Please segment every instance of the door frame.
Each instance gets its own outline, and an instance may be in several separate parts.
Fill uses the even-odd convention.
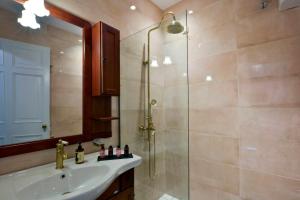
[[[82,114],[83,116],[83,131],[81,135],[76,135],[59,138],[53,138],[42,140],[22,143],[6,145],[0,146],[0,158],[10,156],[26,153],[48,149],[54,148],[58,140],[61,139],[65,140],[69,142],[69,144],[74,144],[79,142],[83,142],[90,141],[96,137],[90,132],[91,128],[92,94],[92,89],[91,85],[92,75],[91,61],[92,53],[92,39],[91,24],[87,21],[53,5],[46,2],[45,3],[46,8],[50,11],[52,16],[72,24],[82,28],[83,30],[83,36],[82,40],[83,48],[83,102],[82,106],[83,110]],[[14,0],[18,3],[23,4],[27,0]]]

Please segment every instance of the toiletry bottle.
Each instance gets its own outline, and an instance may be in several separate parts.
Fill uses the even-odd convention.
[[[127,157],[129,156],[129,146],[127,145],[125,145],[124,150],[124,156]]]
[[[101,144],[100,150],[99,154],[101,155],[99,155],[101,159],[105,158],[105,148],[104,144]]]
[[[84,162],[84,149],[81,144],[80,142],[77,149],[76,148],[75,156],[75,160],[76,164],[80,164]]]
[[[121,156],[121,149],[119,145],[118,145],[116,149],[116,156],[119,157]]]
[[[111,157],[113,157],[113,147],[111,146],[109,146],[108,152],[108,156]]]

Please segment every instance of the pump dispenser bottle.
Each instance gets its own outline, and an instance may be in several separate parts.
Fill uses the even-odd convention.
[[[75,160],[76,164],[79,164],[84,163],[84,149],[81,144],[80,142],[77,149],[76,148],[75,156]]]

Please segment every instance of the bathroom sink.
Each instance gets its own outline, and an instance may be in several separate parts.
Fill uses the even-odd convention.
[[[97,153],[93,154],[86,155],[86,163],[78,165],[74,164],[74,159],[66,160],[65,163],[65,168],[57,171],[54,163],[6,175],[0,177],[0,188],[1,198],[8,200],[12,199],[13,200],[58,200],[62,199],[83,200],[81,199],[89,200],[93,200],[100,196],[118,176],[128,170],[137,166],[141,163],[141,157],[135,156],[131,159],[126,159],[96,162]]]
[[[44,178],[26,186],[17,192],[17,197],[24,200],[41,199],[46,199],[50,197],[65,195],[84,188],[87,187],[91,187],[96,184],[100,180],[104,180],[106,175],[109,171],[109,167],[105,166],[92,166],[75,169],[67,169],[60,172]]]

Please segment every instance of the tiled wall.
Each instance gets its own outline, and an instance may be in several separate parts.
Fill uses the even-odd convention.
[[[268,8],[264,10],[260,9],[260,0],[185,0],[170,9],[176,12],[191,8],[195,13],[189,16],[188,22],[190,31],[189,38],[190,117],[190,181],[191,200],[293,200],[300,199],[300,108],[300,8],[279,12],[276,0],[271,0]],[[206,76],[211,76],[213,81],[206,81]]]
[[[121,128],[121,139],[122,145],[128,144],[131,148],[132,152],[143,157],[143,163],[135,169],[135,191],[136,199],[143,199],[147,200],[158,199],[163,193],[166,187],[165,181],[166,179],[165,166],[165,160],[163,134],[162,128],[163,102],[163,96],[164,74],[162,68],[151,68],[151,79],[150,83],[151,91],[151,97],[157,100],[158,104],[153,111],[155,125],[158,131],[157,135],[156,163],[157,161],[157,176],[154,180],[149,178],[149,145],[146,132],[141,132],[138,127],[144,124],[145,109],[147,96],[147,76],[146,67],[142,64],[145,58],[144,54],[147,41],[147,33],[150,28],[137,33],[129,37],[122,39],[121,44]],[[162,35],[160,31],[157,31],[152,34],[152,42],[151,55],[158,59],[160,59],[162,51]],[[151,148],[153,151],[153,140],[151,140]],[[151,155],[154,153],[151,150]],[[151,158],[152,162],[153,163],[153,158]],[[153,165],[151,167],[153,170]]]
[[[168,197],[171,195],[182,200],[187,199],[188,193],[188,133],[187,126],[188,116],[187,101],[188,97],[187,76],[187,43],[186,36],[182,34],[174,35],[166,34],[165,27],[151,33],[151,58],[155,58],[158,62],[159,68],[150,67],[151,99],[157,99],[157,104],[153,109],[153,118],[156,131],[156,145],[152,136],[151,139],[151,156],[155,155],[153,150],[156,146],[155,158],[156,156],[156,176],[153,178],[149,178],[149,146],[147,138],[147,132],[142,132],[137,128],[144,123],[145,100],[147,99],[146,75],[146,67],[142,64],[144,59],[143,52],[145,51],[144,46],[147,42],[147,33],[150,28],[139,32],[121,41],[121,116],[122,122],[121,129],[122,131],[121,140],[123,144],[129,144],[133,152],[143,157],[143,163],[136,169],[135,184],[136,199],[153,200]],[[163,65],[164,56],[170,56],[172,60],[172,65]],[[185,14],[182,18],[183,24],[185,23]],[[153,157],[151,157],[151,163],[153,164]]]

